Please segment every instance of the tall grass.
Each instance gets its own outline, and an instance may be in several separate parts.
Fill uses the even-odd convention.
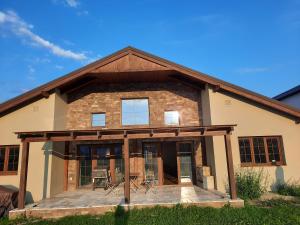
[[[283,183],[278,183],[275,187],[278,194],[286,196],[295,196],[300,197],[300,184],[296,182],[285,182]]]
[[[266,192],[267,183],[267,175],[266,177],[263,170],[256,171],[258,170],[252,169],[242,169],[235,173],[237,185],[237,189],[238,197],[245,200],[249,200],[256,199],[260,198],[262,194]]]

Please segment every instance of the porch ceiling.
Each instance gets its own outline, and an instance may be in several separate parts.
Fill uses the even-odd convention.
[[[235,125],[214,125],[210,126],[189,126],[167,127],[153,127],[133,128],[129,128],[107,129],[107,128],[88,130],[74,130],[52,131],[39,131],[19,132],[15,132],[22,141],[29,142],[40,142],[51,141],[55,142],[64,141],[70,141],[99,140],[118,140],[126,138],[131,139],[159,138],[193,137],[208,136],[219,136],[229,134],[234,130]]]

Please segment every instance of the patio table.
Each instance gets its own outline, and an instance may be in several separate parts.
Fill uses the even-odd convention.
[[[8,212],[13,209],[17,207],[18,196],[18,192],[17,190],[13,190],[9,188],[2,186],[0,186],[0,217],[8,215]]]

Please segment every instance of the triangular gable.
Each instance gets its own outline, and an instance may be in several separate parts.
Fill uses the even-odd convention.
[[[107,64],[95,69],[91,72],[95,73],[108,72],[122,72],[141,71],[148,71],[163,70],[167,70],[169,69],[165,66],[161,65],[152,61],[142,58],[139,56],[132,54],[128,54]]]
[[[83,77],[90,73],[119,72],[125,71],[128,72],[132,71],[159,70],[171,70],[179,72],[183,76],[211,85],[218,91],[225,91],[242,97],[277,110],[293,117],[298,121],[300,120],[300,110],[264,96],[240,87],[221,80],[203,73],[191,69],[145,52],[131,47],[127,47],[117,52],[72,72],[66,75],[30,91],[3,103],[0,106],[0,116],[17,107],[21,107],[25,103],[38,97],[44,97],[48,95],[48,93],[79,78]]]

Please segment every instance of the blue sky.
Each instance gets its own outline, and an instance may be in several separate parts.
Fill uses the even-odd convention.
[[[239,0],[217,1],[135,0],[126,1],[106,0],[99,1],[91,0],[0,0],[0,103],[24,92],[67,73],[86,64],[129,45],[133,46],[178,63],[271,97],[290,88],[300,84],[300,0],[261,0],[243,1]]]

